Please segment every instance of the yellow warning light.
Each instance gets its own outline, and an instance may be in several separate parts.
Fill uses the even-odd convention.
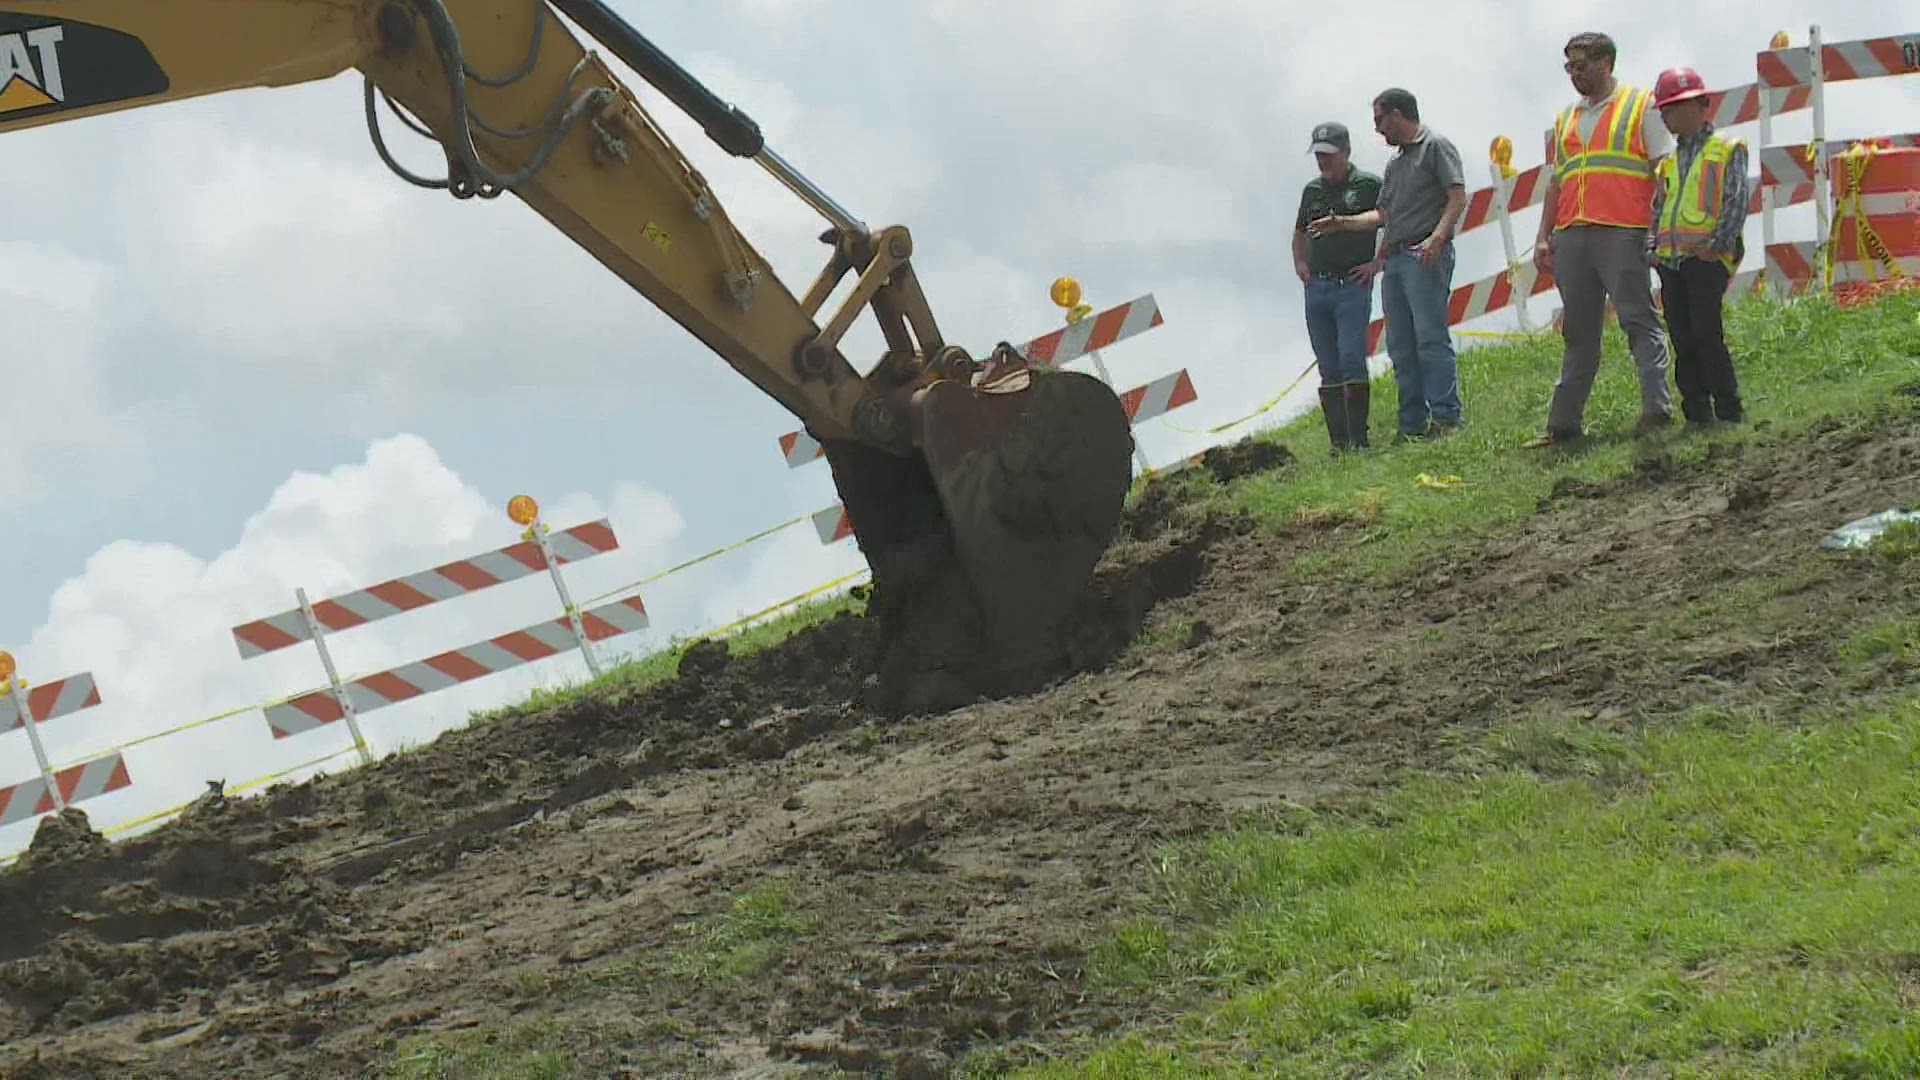
[[[1053,282],[1050,291],[1051,300],[1058,306],[1064,309],[1071,309],[1080,303],[1082,295],[1081,285],[1074,278],[1062,276]]]
[[[0,649],[0,682],[12,679],[16,671],[15,657],[9,652]]]
[[[1772,38],[1770,42],[1770,48],[1775,50],[1782,49],[1789,47],[1791,40],[1789,34],[1785,31],[1778,31]]]
[[[1495,138],[1490,146],[1489,157],[1498,170],[1503,179],[1515,176],[1516,170],[1512,164],[1513,144],[1508,136],[1502,135]]]
[[[538,519],[539,509],[537,501],[528,495],[517,495],[508,502],[508,514],[511,520],[522,526],[530,526]]]

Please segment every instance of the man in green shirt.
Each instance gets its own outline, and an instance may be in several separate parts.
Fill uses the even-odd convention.
[[[1306,324],[1320,374],[1320,400],[1334,453],[1368,446],[1369,379],[1366,340],[1372,302],[1377,227],[1348,231],[1309,230],[1308,224],[1330,216],[1351,217],[1377,208],[1382,178],[1351,165],[1350,132],[1339,122],[1325,122],[1314,128],[1310,150],[1318,160],[1319,174],[1303,188],[1293,239],[1295,270],[1304,287]]]

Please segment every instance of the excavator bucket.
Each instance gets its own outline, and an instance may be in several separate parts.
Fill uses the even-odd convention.
[[[977,385],[955,379],[940,380],[918,391],[913,409],[919,453],[900,457],[853,444],[827,443],[825,449],[857,540],[874,574],[872,613],[888,625],[896,661],[914,668],[929,703],[953,689],[938,678],[987,693],[1018,689],[1066,646],[1060,633],[1116,530],[1132,477],[1130,424],[1120,400],[1103,382],[1085,374],[1021,367],[1000,371]]]

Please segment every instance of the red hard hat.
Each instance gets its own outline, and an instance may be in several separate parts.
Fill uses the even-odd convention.
[[[1663,109],[1672,104],[1709,94],[1704,81],[1696,71],[1689,67],[1675,67],[1662,72],[1654,86],[1655,107]]]

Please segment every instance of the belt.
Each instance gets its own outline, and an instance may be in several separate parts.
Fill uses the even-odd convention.
[[[1313,279],[1341,283],[1346,283],[1351,270],[1337,272],[1319,271],[1309,271],[1309,277]]]

